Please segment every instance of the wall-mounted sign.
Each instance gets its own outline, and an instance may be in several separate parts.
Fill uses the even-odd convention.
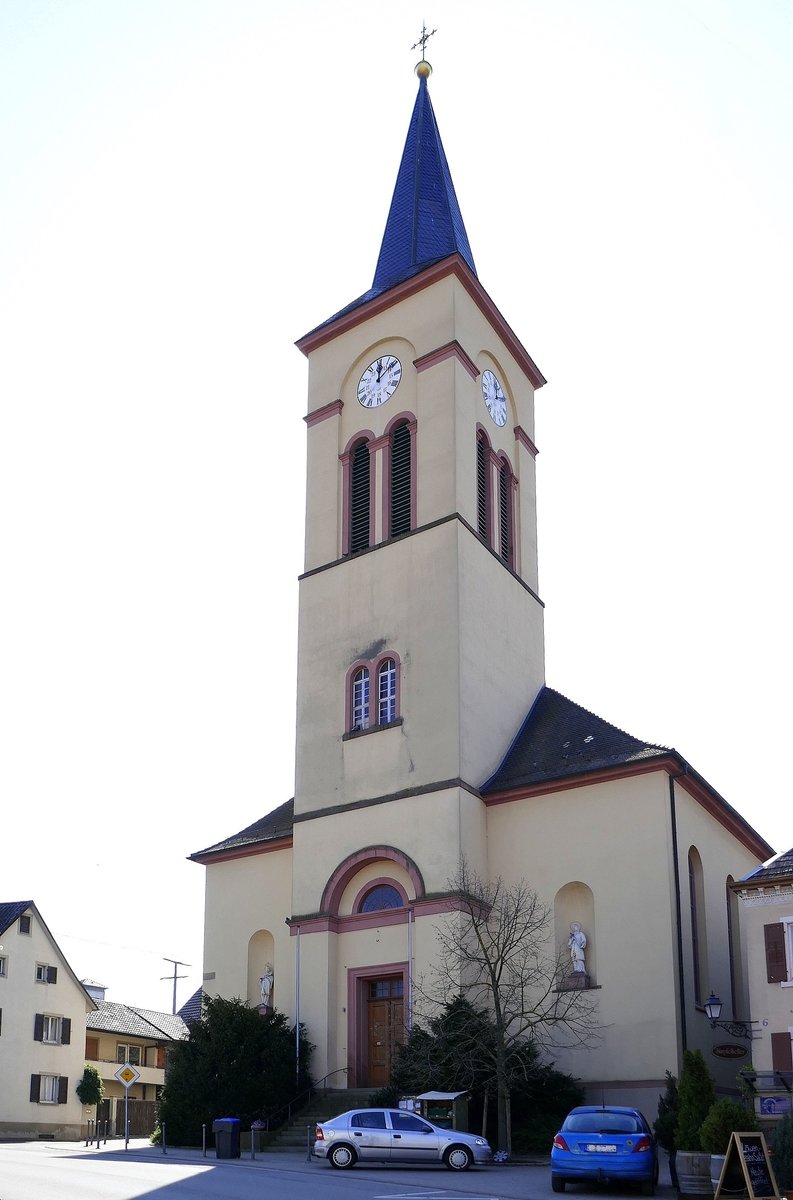
[[[734,1043],[727,1043],[714,1045],[711,1050],[712,1054],[717,1057],[724,1059],[738,1059],[747,1056],[747,1048]]]

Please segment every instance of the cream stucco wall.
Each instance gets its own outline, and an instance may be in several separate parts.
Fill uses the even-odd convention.
[[[84,1069],[86,1014],[95,1007],[75,977],[34,906],[26,911],[31,921],[30,934],[22,934],[16,921],[2,935],[2,954],[5,959],[5,974],[0,977],[0,1008],[2,1012],[2,1034],[0,1042],[0,1136],[35,1138],[40,1134],[63,1139],[79,1139],[83,1127],[84,1109],[74,1091]],[[31,1076],[42,1074],[67,1078],[67,1101],[63,1104],[30,1102]],[[70,1044],[47,1044],[33,1039],[35,1013],[65,1018],[71,1021]],[[57,967],[56,983],[36,982],[36,964]]]
[[[770,1072],[773,1067],[771,1034],[785,1032],[793,1036],[793,957],[790,938],[788,933],[788,979],[782,982],[768,983],[765,953],[764,925],[781,922],[787,926],[793,925],[793,885],[781,888],[772,887],[761,890],[747,889],[742,893],[740,919],[747,957],[750,986],[750,1001],[749,1014],[754,1023],[754,1036],[751,1046],[752,1065],[759,1071]],[[745,1018],[747,1013],[736,1014]]]

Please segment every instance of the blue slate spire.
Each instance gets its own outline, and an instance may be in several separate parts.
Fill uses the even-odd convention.
[[[370,295],[380,293],[413,276],[431,264],[458,252],[476,275],[476,269],[438,128],[427,85],[431,67],[423,60],[415,69],[419,79],[419,89],[412,115]]]

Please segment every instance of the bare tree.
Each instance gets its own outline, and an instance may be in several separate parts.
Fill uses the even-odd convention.
[[[475,1009],[489,1012],[496,1036],[480,1043],[483,1066],[489,1068],[495,1085],[498,1108],[498,1149],[511,1151],[510,1092],[517,1078],[524,1076],[531,1057],[525,1053],[528,1042],[543,1050],[575,1045],[591,1046],[597,1038],[594,998],[585,989],[560,987],[566,974],[561,955],[553,943],[551,912],[524,880],[509,885],[500,878],[485,882],[463,859],[457,877],[448,882],[454,908],[436,927],[439,949],[429,988],[421,990],[421,995],[436,1005],[459,993]]]

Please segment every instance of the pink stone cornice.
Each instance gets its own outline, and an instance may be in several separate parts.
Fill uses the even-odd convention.
[[[343,408],[343,403],[339,398],[308,414],[303,418],[307,425],[311,427],[316,424],[329,418],[340,414]]]
[[[479,371],[474,362],[458,342],[454,340],[414,360],[414,366],[418,373],[452,357],[458,360],[474,380],[479,375]]]
[[[539,453],[538,449],[531,439],[525,432],[521,426],[516,426],[514,432],[515,440],[519,442],[530,454],[535,459]]]
[[[477,278],[459,254],[454,254],[400,284],[345,313],[305,335],[294,344],[306,355],[340,335],[449,276],[455,276],[505,344],[535,388],[541,388],[547,381]]]

